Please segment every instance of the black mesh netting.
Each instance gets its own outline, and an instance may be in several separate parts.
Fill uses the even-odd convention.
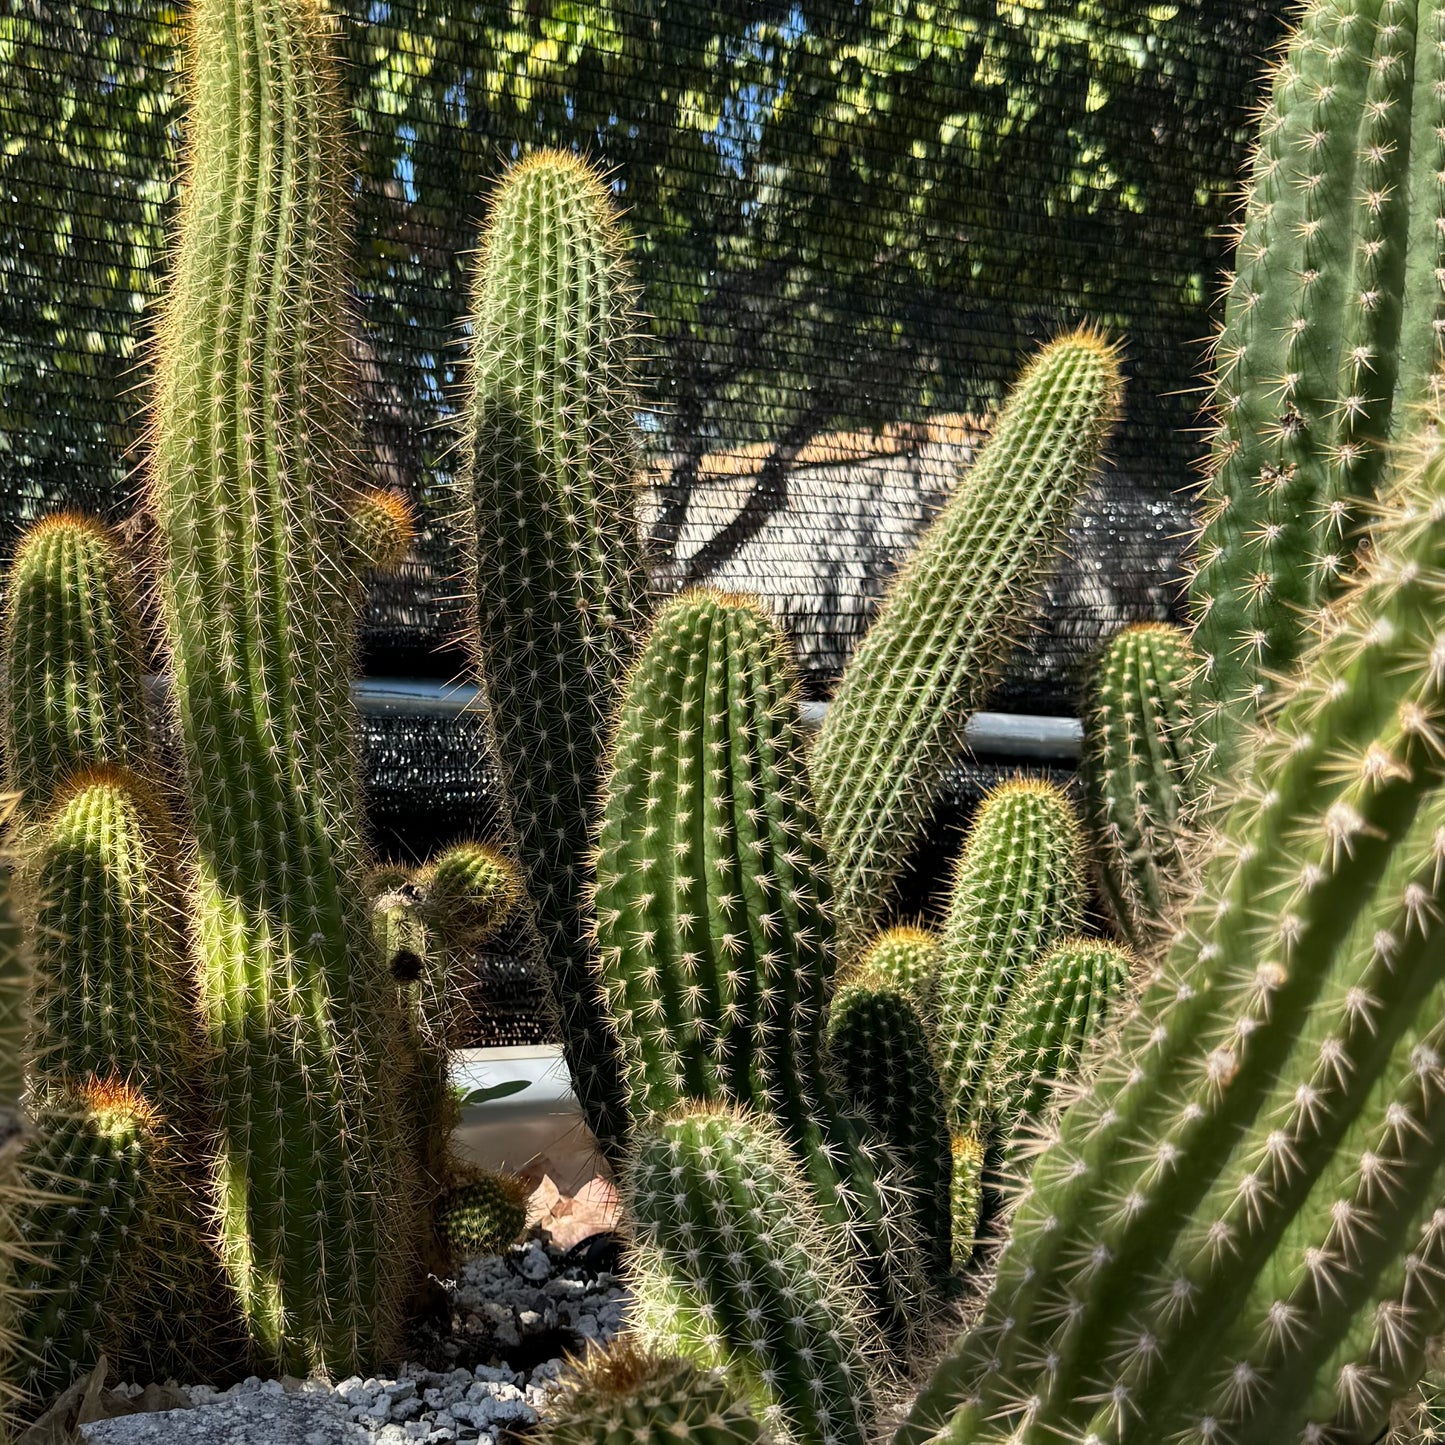
[[[979,423],[1034,342],[1086,317],[1127,338],[1128,414],[1048,600],[1042,628],[999,693],[997,707],[1070,712],[1081,658],[1122,620],[1169,613],[1196,449],[1196,387],[1262,60],[1278,35],[1282,0],[526,0],[341,0],[357,159],[358,360],[376,473],[414,496],[428,522],[411,567],[372,592],[365,659],[371,674],[455,676],[455,568],[444,532],[466,266],[488,190],[510,158],[537,144],[571,145],[606,164],[627,217],[649,320],[647,518],[664,584],[710,579],[766,594],[794,629],[812,694],[823,696],[898,559],[977,444]],[[0,562],[23,522],[64,502],[129,515],[148,319],[162,285],[181,111],[177,59],[184,14],[171,0],[0,0]],[[408,851],[485,824],[485,783],[474,756],[433,717],[395,714],[371,738],[373,822],[384,844]]]

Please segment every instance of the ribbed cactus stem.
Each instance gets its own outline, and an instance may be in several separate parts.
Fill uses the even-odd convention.
[[[1216,350],[1214,402],[1220,420],[1191,589],[1201,666],[1193,691],[1201,781],[1229,789],[1261,706],[1298,661],[1322,606],[1340,586],[1379,481],[1389,445],[1431,393],[1434,373],[1445,353],[1441,174],[1445,161],[1445,14],[1433,0],[1310,0],[1274,72],[1261,118],[1245,214]]]
[[[856,977],[868,978],[895,985],[922,1007],[926,1007],[936,981],[940,939],[934,931],[917,926],[905,925],[888,929],[875,937],[839,974],[839,986]]]
[[[1445,955],[1440,932],[1445,890],[1445,663],[1445,457],[1432,442],[1410,466],[1374,529],[1371,558],[1289,690],[1258,755],[1257,780],[1228,810],[1184,927],[1084,1094],[1062,1114],[1059,1137],[1037,1159],[983,1318],[925,1392],[899,1440],[995,1441],[1217,1439],[1252,1445],[1288,1440],[1375,1439],[1394,1399],[1414,1384],[1445,1310]]]
[[[845,957],[857,948],[891,903],[891,884],[903,868],[933,805],[942,776],[963,749],[966,719],[981,706],[1028,624],[1078,504],[1094,476],[1122,397],[1118,352],[1093,332],[1081,331],[1053,342],[1036,356],[1017,382],[987,443],[905,565],[845,672],[816,744],[813,767],[824,834],[834,871],[840,939]]]
[[[720,1371],[705,1369],[691,1361],[648,1349],[624,1335],[604,1349],[595,1349],[563,1375],[560,1394],[552,1398],[541,1432],[548,1445],[764,1445],[766,1438],[758,1421]]]
[[[37,901],[34,947],[37,981],[31,1046],[35,1086],[43,1092],[52,1082],[95,1075],[123,1080],[169,1114],[169,1122],[199,1124],[203,1115],[202,1046],[195,990],[185,948],[182,886],[177,875],[177,842],[165,811],[137,778],[118,768],[80,772],[59,794],[49,815],[36,825],[30,871]]]
[[[947,1277],[951,1253],[950,1186],[952,1163],[944,1094],[932,1057],[929,1033],[915,1003],[898,985],[860,972],[839,988],[829,1010],[827,1037],[830,1066],[846,1100],[889,1142],[913,1195],[913,1206],[934,1278]]]
[[[479,1170],[448,1193],[439,1210],[440,1231],[455,1262],[474,1255],[498,1254],[521,1235],[525,1226],[531,1186],[519,1177]]]
[[[415,515],[407,498],[399,490],[388,488],[364,488],[350,497],[347,529],[353,564],[359,571],[385,573],[397,571],[405,560],[415,539],[416,529]]]
[[[27,812],[42,812],[65,779],[77,769],[103,763],[144,766],[149,742],[143,683],[144,664],[132,576],[116,538],[102,523],[76,513],[61,513],[39,520],[20,541],[9,575],[4,616],[4,644],[7,687],[3,730],[9,786],[23,793]]]
[[[960,1272],[967,1266],[973,1254],[978,1231],[985,1152],[984,1146],[976,1132],[961,1132],[953,1135],[951,1141],[952,1165],[950,1192],[953,1268]]]
[[[836,1103],[826,1079],[825,1003],[832,976],[828,877],[810,801],[793,665],[779,628],[756,600],[696,590],[663,607],[625,688],[613,741],[596,864],[596,928],[601,974],[625,1060],[630,1109],[638,1119],[664,1115],[685,1101],[732,1103],[776,1117],[833,1223],[855,1227],[891,1330],[906,1331],[921,1284],[915,1242],[895,1218],[879,1175],[879,1157]]]
[[[527,889],[517,865],[491,845],[470,841],[453,845],[428,864],[416,879],[425,899],[425,912],[429,925],[440,934],[451,948],[477,948],[485,943],[521,908]]]
[[[955,869],[939,955],[934,1009],[938,1066],[947,1097],[951,1129],[972,1129],[990,1054],[1011,995],[1026,971],[1050,946],[1079,928],[1086,895],[1080,830],[1069,801],[1055,785],[1044,781],[1020,779],[995,788],[980,808]]]
[[[587,1121],[604,1147],[614,1148],[627,1128],[619,1061],[596,988],[588,946],[587,892],[592,805],[600,787],[603,746],[621,683],[645,614],[646,580],[636,513],[633,352],[635,292],[610,191],[598,173],[570,154],[548,151],[531,156],[508,173],[492,202],[473,283],[464,505],[471,544],[477,649],[518,845],[537,910],[569,1067]]]
[[[298,1374],[366,1368],[387,1341],[407,1264],[404,1197],[408,1189],[389,1054],[396,1015],[393,990],[371,941],[359,886],[362,861],[354,714],[349,695],[359,591],[346,540],[355,434],[348,400],[347,161],[341,141],[346,123],[327,20],[314,0],[199,0],[192,11],[187,165],[169,293],[158,331],[151,484],[162,549],[161,590],[196,846],[192,912],[205,1020],[217,1058],[219,1223],[223,1253],[261,1360]]]
[[[686,1111],[641,1134],[626,1180],[626,1196],[636,1233],[632,1273],[635,1283],[634,1326],[646,1342],[725,1369],[746,1390],[778,1437],[803,1445],[865,1445],[875,1405],[866,1338],[867,1307],[850,1271],[854,1255],[845,1238],[822,1219],[785,1142],[772,1126],[757,1116],[723,1109]]]
[[[1111,640],[1098,660],[1086,709],[1082,772],[1089,828],[1101,892],[1119,931],[1135,949],[1146,955],[1165,943],[1173,914],[1187,887],[1186,824],[1192,790],[1187,699],[1193,656],[1185,635],[1168,624],[1144,624],[1123,629]]]

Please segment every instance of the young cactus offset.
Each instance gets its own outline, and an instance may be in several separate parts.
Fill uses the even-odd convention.
[[[1058,1137],[1036,1160],[983,1316],[927,1387],[898,1441],[983,1442],[1226,1440],[1242,1445],[1377,1438],[1395,1398],[1414,1386],[1445,1308],[1445,954],[1440,931],[1445,902],[1445,678],[1439,629],[1445,612],[1445,454],[1432,445],[1387,502],[1362,577],[1337,607],[1261,744],[1255,783],[1225,815],[1183,929],[1082,1095],[1061,1116]]]
[[[1439,184],[1445,153],[1445,17],[1435,0],[1310,0],[1276,68],[1262,116],[1245,214],[1215,357],[1214,404],[1220,420],[1191,589],[1200,666],[1192,691],[1200,782],[1227,788],[1247,754],[1254,719],[1307,644],[1320,608],[1339,587],[1377,490],[1389,444],[1430,396],[1445,346],[1439,322],[1445,295],[1445,194]]]
[[[60,513],[40,520],[22,537],[9,574],[4,621],[5,668],[8,681],[3,732],[9,786],[23,794],[27,813],[42,813],[61,784],[79,768],[108,763],[144,767],[149,749],[142,646],[131,574],[116,538],[102,523],[76,513]]]
[[[416,880],[425,898],[424,912],[429,924],[451,949],[459,950],[483,946],[521,906],[526,895],[525,883],[516,865],[493,846],[476,842],[456,843],[427,865]]]
[[[1081,833],[1071,805],[1060,789],[1045,781],[1022,779],[1003,784],[986,798],[975,819],[953,877],[948,914],[939,953],[934,1009],[937,1062],[946,1094],[951,1129],[964,1132],[973,1129],[988,1059],[1010,996],[1030,965],[1056,942],[1079,929],[1086,897]]]
[[[758,601],[700,590],[685,594],[663,607],[624,691],[612,749],[597,855],[595,912],[599,963],[625,1061],[630,1110],[636,1118],[661,1117],[685,1101],[733,1103],[777,1118],[833,1224],[853,1227],[891,1331],[906,1333],[922,1287],[915,1231],[904,1225],[880,1177],[880,1157],[832,1096],[826,1076],[825,1010],[832,974],[829,886],[806,775],[795,676],[784,637]]]
[[[1082,779],[1101,892],[1120,934],[1145,957],[1165,942],[1173,910],[1186,889],[1185,816],[1189,806],[1190,772],[1187,696],[1192,657],[1188,641],[1178,629],[1165,624],[1144,624],[1123,629],[1112,639],[1099,659],[1085,713]]]
[[[161,594],[195,844],[191,911],[205,1023],[216,1059],[218,1225],[222,1252],[260,1362],[300,1375],[368,1368],[387,1345],[412,1256],[409,1166],[399,1126],[396,993],[371,938],[359,881],[363,860],[351,678],[360,588],[347,537],[356,441],[349,383],[346,115],[332,51],[332,25],[314,0],[197,0],[190,13],[188,150],[170,287],[157,333],[150,481],[160,541]]]
[[[949,1270],[951,1249],[950,1188],[952,1161],[943,1089],[932,1056],[929,1034],[914,1002],[898,985],[860,972],[839,987],[829,1010],[827,1037],[831,1069],[849,1103],[889,1142],[913,1193],[912,1201],[934,1277],[945,1278]]]
[[[441,1232],[455,1262],[475,1255],[498,1254],[520,1236],[525,1226],[530,1186],[522,1178],[484,1171],[475,1172],[447,1195],[439,1211]]]
[[[952,1238],[952,1267],[960,1273],[967,1266],[973,1254],[978,1231],[984,1163],[984,1146],[977,1134],[972,1132],[960,1132],[953,1135],[951,1142],[952,1164],[950,1199]]]
[[[867,1336],[867,1307],[850,1271],[854,1253],[842,1235],[824,1223],[782,1137],[765,1120],[743,1112],[720,1109],[684,1111],[640,1133],[624,1190],[636,1233],[632,1264],[634,1328],[646,1343],[722,1369],[743,1388],[777,1437],[802,1445],[865,1445],[875,1406]]]
[[[1120,404],[1122,384],[1118,352],[1093,332],[1081,331],[1052,342],[1035,358],[1017,382],[983,451],[905,565],[845,672],[816,744],[813,769],[823,828],[835,879],[840,944],[845,958],[860,945],[890,903],[891,889],[932,807],[941,778],[963,748],[965,722],[984,700],[1025,629],[1080,499],[1092,481]]]
[[[35,1087],[43,1094],[54,1082],[96,1075],[124,1080],[180,1124],[184,1115],[197,1125],[203,1054],[195,995],[185,950],[182,888],[177,875],[176,842],[166,813],[137,778],[115,767],[76,774],[56,800],[50,814],[35,826],[30,871],[36,902],[34,941],[36,993],[31,1044]]]
[[[940,940],[936,933],[918,926],[904,925],[888,929],[879,935],[839,974],[840,985],[856,977],[868,978],[895,986],[925,1009],[936,981]]]
[[[746,1403],[737,1396],[721,1371],[700,1368],[695,1362],[650,1350],[625,1334],[605,1348],[592,1350],[562,1377],[560,1393],[552,1398],[541,1429],[545,1445],[765,1445],[766,1435]]]
[[[464,501],[476,619],[475,643],[520,854],[537,910],[569,1067],[585,1118],[602,1145],[613,1152],[627,1129],[620,1064],[593,976],[586,905],[592,805],[600,788],[603,745],[623,677],[645,617],[646,581],[636,511],[635,383],[633,376],[635,293],[610,192],[598,173],[570,154],[548,151],[527,158],[505,178],[492,204],[473,283]]]

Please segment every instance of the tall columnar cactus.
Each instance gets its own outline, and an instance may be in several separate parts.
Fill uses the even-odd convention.
[[[914,1195],[913,1203],[934,1277],[947,1277],[951,1253],[950,1186],[952,1160],[944,1094],[932,1053],[928,1031],[913,1000],[897,984],[859,973],[839,988],[829,1011],[827,1037],[830,1065],[846,1099],[891,1145]]]
[[[385,1344],[407,1268],[407,1159],[401,1146],[394,1065],[395,995],[370,936],[360,888],[361,828],[350,679],[359,588],[346,543],[355,432],[348,398],[347,163],[330,25],[314,0],[199,0],[192,11],[188,157],[171,285],[158,332],[150,481],[161,541],[161,590],[196,846],[192,912],[205,1020],[217,1060],[217,1193],[222,1250],[260,1360],[298,1374],[365,1367]]]
[[[890,903],[890,890],[935,801],[941,778],[963,748],[965,721],[983,702],[1025,629],[1080,499],[1094,476],[1121,400],[1122,382],[1117,351],[1092,332],[1081,331],[1051,343],[1032,361],[1015,386],[985,447],[949,502],[921,539],[847,668],[817,740],[813,767],[824,833],[834,871],[840,937],[845,955],[857,948]]]
[[[1144,624],[1123,629],[1107,645],[1098,662],[1085,712],[1083,775],[1087,822],[1092,838],[1101,891],[1120,933],[1144,955],[1166,942],[1172,911],[1186,889],[1185,822],[1191,786],[1187,702],[1192,653],[1181,631],[1167,624]]]
[[[149,740],[143,683],[143,655],[131,575],[116,538],[103,524],[78,514],[61,513],[40,520],[22,537],[9,575],[3,624],[7,691],[3,731],[9,786],[23,793],[27,812],[42,813],[65,778],[79,768],[105,763],[139,766],[147,759]]]
[[[1371,560],[1303,664],[1258,754],[1257,784],[1231,804],[1184,927],[1085,1093],[1063,1113],[1058,1139],[1037,1158],[983,1318],[940,1370],[898,1439],[1004,1442],[1206,1440],[1269,1442],[1376,1438],[1394,1398],[1414,1384],[1445,1308],[1445,953],[1440,932],[1445,890],[1445,664],[1445,453],[1434,448],[1407,473],[1375,529]]]
[[[167,815],[135,776],[115,768],[78,773],[60,793],[49,815],[36,825],[30,871],[37,901],[34,945],[37,979],[31,1046],[35,1086],[43,1092],[53,1081],[97,1076],[122,1078],[169,1115],[167,1122],[196,1124],[202,1076],[202,1048],[194,987],[185,953],[182,888],[176,872],[176,844]]]
[[[1321,605],[1337,590],[1381,476],[1388,443],[1432,392],[1432,376],[1445,354],[1445,196],[1438,180],[1445,162],[1445,19],[1435,0],[1311,0],[1275,70],[1261,121],[1246,210],[1216,351],[1214,401],[1219,423],[1191,592],[1201,666],[1193,691],[1200,770],[1205,780],[1229,786],[1260,706],[1298,661]]]
[[[888,929],[878,935],[840,972],[839,985],[856,977],[869,978],[894,985],[922,1006],[926,1005],[934,986],[939,954],[939,936],[932,931],[918,926],[904,925]]]
[[[639,1118],[664,1115],[686,1100],[738,1104],[777,1117],[832,1222],[854,1226],[891,1329],[906,1329],[918,1290],[916,1241],[897,1219],[880,1182],[875,1153],[833,1098],[826,1081],[825,1005],[832,978],[829,886],[806,775],[794,672],[783,635],[757,601],[695,590],[664,606],[624,691],[613,744],[597,854],[595,911],[599,959],[610,1010],[623,1048],[630,1109]]]
[[[574,1364],[561,1381],[562,1389],[551,1401],[541,1431],[547,1445],[764,1445],[766,1438],[757,1419],[719,1371],[704,1369],[691,1361],[646,1349],[633,1339],[625,1335],[604,1349],[596,1349]]]
[[[1059,789],[1046,781],[1021,779],[1000,785],[982,804],[955,869],[939,958],[934,1010],[938,1066],[947,1096],[951,1128],[971,1129],[989,1057],[1010,996],[1028,968],[1053,944],[1079,929],[1086,895],[1081,833],[1071,805]]]
[[[137,1092],[122,1085],[93,1081],[58,1098],[38,1119],[35,1137],[23,1151],[20,1173],[30,1198],[12,1217],[20,1252],[8,1288],[14,1292],[3,1368],[9,1381],[23,1393],[20,1415],[37,1415],[60,1389],[91,1367],[126,1334],[127,1306],[147,1268],[171,1268],[170,1260],[148,1261],[142,1242],[151,1225],[158,1184],[158,1157],[162,1149],[155,1111]]]
[[[541,152],[512,169],[493,200],[473,284],[465,494],[479,661],[521,857],[536,905],[568,1062],[586,1119],[603,1146],[613,1151],[627,1129],[619,1060],[593,978],[586,903],[593,803],[600,786],[604,742],[619,688],[645,615],[646,583],[636,512],[633,351],[635,294],[609,189],[597,173],[569,153]]]
[[[777,1435],[800,1445],[864,1445],[874,1410],[873,1383],[866,1342],[866,1305],[850,1271],[853,1253],[844,1237],[823,1221],[782,1137],[765,1120],[747,1113],[721,1109],[683,1112],[640,1133],[624,1190],[637,1234],[632,1260],[634,1328],[650,1345],[694,1358],[705,1367],[721,1367],[746,1390]]]

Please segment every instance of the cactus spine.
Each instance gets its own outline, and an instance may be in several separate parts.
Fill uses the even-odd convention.
[[[518,1238],[525,1227],[530,1186],[522,1178],[476,1170],[471,1177],[450,1192],[443,1202],[440,1211],[441,1232],[454,1260],[482,1254],[498,1254]]]
[[[188,156],[174,272],[158,335],[151,482],[162,547],[161,592],[196,844],[192,906],[204,1015],[217,1060],[217,1193],[222,1252],[260,1359],[297,1374],[362,1368],[384,1347],[408,1264],[403,1201],[409,1185],[394,1093],[395,1000],[369,933],[359,886],[362,861],[350,677],[359,589],[346,542],[355,423],[347,399],[347,164],[330,26],[314,0],[199,0],[192,14]]]
[[[492,204],[473,285],[465,495],[480,664],[521,857],[536,904],[568,1061],[585,1117],[599,1141],[613,1153],[627,1128],[619,1059],[595,984],[588,946],[587,886],[592,804],[600,788],[603,744],[619,688],[645,612],[646,580],[636,517],[633,365],[634,291],[610,194],[600,176],[570,154],[544,151],[512,169]]]
[[[630,1109],[640,1118],[665,1115],[684,1101],[732,1103],[774,1116],[797,1153],[831,1222],[855,1226],[891,1331],[906,1332],[921,1284],[915,1241],[891,1215],[874,1150],[834,1101],[826,1081],[825,1005],[832,977],[829,886],[806,775],[794,672],[784,638],[757,601],[696,590],[664,606],[623,693],[604,801],[596,871],[595,913],[599,962],[625,1060]]]
[[[1263,112],[1245,216],[1216,353],[1215,405],[1220,421],[1191,590],[1201,665],[1193,691],[1200,768],[1205,777],[1227,784],[1261,704],[1297,662],[1318,612],[1346,573],[1357,526],[1376,492],[1388,442],[1430,391],[1442,351],[1445,204],[1439,179],[1445,159],[1445,16],[1434,0],[1311,0],[1277,67]]]
[[[1445,1309],[1445,1067],[1445,954],[1440,941],[1445,813],[1440,736],[1445,707],[1440,620],[1445,599],[1445,456],[1434,446],[1405,476],[1374,533],[1372,557],[1289,692],[1258,755],[1257,783],[1230,807],[1183,930],[1085,1093],[1062,1115],[1059,1138],[1037,1159],[983,1318],[926,1390],[899,1441],[918,1442],[942,1430],[950,1441],[1225,1439],[1236,1442],[1375,1438],[1395,1396],[1413,1386]]]
[[[851,954],[889,904],[891,886],[929,813],[942,774],[962,749],[966,718],[982,703],[1024,629],[1078,503],[1094,475],[1120,403],[1122,384],[1117,351],[1092,332],[1079,332],[1046,346],[1021,376],[998,419],[993,435],[898,577],[869,632],[848,665],[816,744],[813,768],[824,832],[836,885],[839,934],[845,956]]]
[[[1021,976],[1053,944],[1078,929],[1085,899],[1081,834],[1069,801],[1057,787],[1044,781],[1022,779],[1000,785],[982,804],[955,870],[939,958],[935,1013],[937,1061],[947,1097],[951,1129],[971,1130],[989,1057],[1008,1002]]]
[[[891,1146],[913,1195],[913,1205],[934,1277],[947,1277],[951,1254],[950,1191],[952,1160],[942,1086],[932,1058],[929,1035],[915,1004],[899,986],[861,973],[840,987],[829,1010],[827,1037],[830,1066],[848,1101]]]
[[[1082,775],[1088,821],[1102,894],[1120,934],[1145,956],[1166,942],[1171,911],[1183,890],[1186,871],[1184,817],[1189,802],[1190,764],[1186,702],[1192,653],[1181,631],[1165,624],[1145,624],[1124,629],[1109,642],[1098,663],[1086,712]]]
[[[823,1221],[783,1139],[767,1121],[747,1113],[720,1109],[683,1112],[642,1133],[627,1175],[626,1196],[637,1234],[633,1266],[635,1327],[645,1341],[727,1370],[729,1377],[746,1386],[768,1423],[784,1439],[812,1445],[864,1445],[874,1406],[871,1372],[862,1332],[867,1310],[849,1272],[850,1250],[844,1238]]]
[[[10,572],[4,621],[5,662],[8,680],[4,736],[10,787],[23,792],[27,811],[42,813],[63,781],[80,768],[105,763],[140,766],[146,761],[149,745],[140,634],[130,576],[117,540],[103,524],[75,513],[60,513],[37,522],[20,541]]]
[[[764,1445],[766,1437],[748,1406],[735,1395],[721,1372],[699,1368],[694,1362],[647,1350],[625,1335],[606,1348],[592,1351],[563,1377],[560,1398],[554,1397],[542,1432],[547,1445],[713,1445]]]

